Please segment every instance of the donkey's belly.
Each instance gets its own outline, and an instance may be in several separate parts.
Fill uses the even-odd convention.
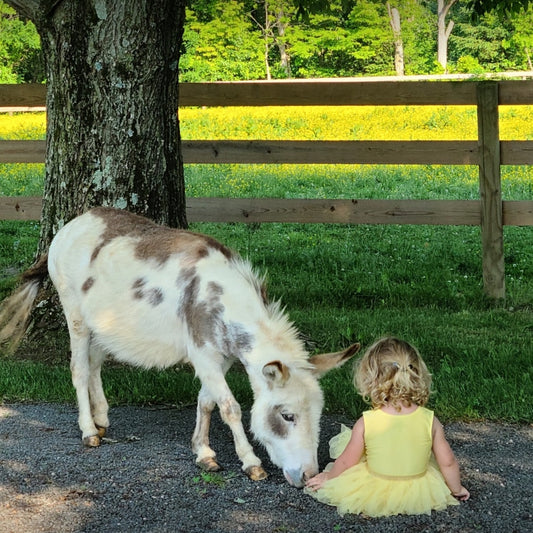
[[[146,368],[155,367],[162,368],[174,365],[187,359],[187,333],[184,323],[162,303],[156,308],[142,301],[134,302],[106,302],[101,300],[97,302],[85,301],[84,310],[84,317],[94,340],[118,360]]]
[[[165,344],[160,342],[148,342],[144,339],[133,340],[129,345],[122,339],[118,342],[114,339],[107,336],[94,335],[94,341],[104,348],[106,352],[112,356],[116,360],[136,366],[147,368],[166,368],[176,364],[188,361],[186,350],[184,348]]]

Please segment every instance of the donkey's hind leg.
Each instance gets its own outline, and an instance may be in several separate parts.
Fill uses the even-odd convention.
[[[107,401],[103,391],[101,376],[101,367],[106,355],[105,351],[91,339],[89,347],[89,395],[92,417],[98,432],[98,437],[104,437],[109,426],[108,411],[109,409]]]
[[[82,437],[84,445],[92,447],[100,445],[100,438],[92,416],[89,394],[89,378],[90,374],[89,355],[90,332],[87,326],[82,319],[81,314],[77,313],[63,301],[63,305],[67,319],[70,337],[71,351],[71,362],[70,366],[71,370],[72,381],[76,391],[78,407],[78,418],[79,426],[82,432]]]

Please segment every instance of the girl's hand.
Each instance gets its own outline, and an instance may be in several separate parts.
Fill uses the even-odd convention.
[[[306,482],[306,487],[314,491],[315,491],[321,488],[325,482],[329,479],[329,473],[327,472],[322,472],[310,479]]]
[[[464,487],[461,486],[461,487],[460,491],[456,493],[452,493],[452,494],[457,500],[461,501],[465,501],[469,499],[470,495],[469,491]]]

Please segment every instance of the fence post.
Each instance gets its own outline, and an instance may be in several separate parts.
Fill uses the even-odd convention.
[[[479,173],[481,212],[482,261],[484,290],[489,297],[497,299],[505,297],[505,285],[503,235],[503,224],[500,163],[499,117],[498,111],[499,95],[499,87],[498,82],[478,82],[477,88],[478,140],[480,161],[479,166]]]

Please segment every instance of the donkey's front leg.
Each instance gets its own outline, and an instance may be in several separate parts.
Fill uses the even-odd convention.
[[[230,396],[218,403],[222,419],[228,424],[232,431],[237,454],[243,464],[242,468],[247,475],[254,481],[265,479],[268,475],[261,465],[261,461],[255,454],[246,436],[242,424],[241,407],[230,392]]]
[[[260,480],[266,478],[267,474],[262,467],[260,459],[256,456],[246,436],[242,423],[241,410],[240,406],[235,399],[224,378],[224,373],[213,373],[213,368],[208,371],[204,371],[196,366],[196,372],[202,383],[198,404],[196,428],[193,437],[193,449],[197,455],[196,463],[212,471],[220,468],[215,459],[215,452],[210,448],[208,435],[210,418],[215,402],[219,407],[222,420],[231,428],[237,454],[242,463],[242,468],[252,480]]]
[[[220,465],[216,462],[216,455],[209,445],[209,430],[212,412],[216,404],[211,398],[206,388],[202,386],[198,396],[196,424],[192,439],[192,451],[197,455],[196,462],[203,470],[210,472],[217,471],[221,469]]]

